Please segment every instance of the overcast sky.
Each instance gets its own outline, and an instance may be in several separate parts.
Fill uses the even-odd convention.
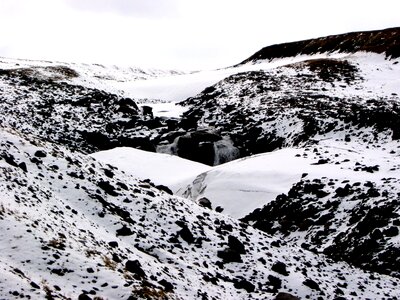
[[[400,0],[338,0],[332,1],[310,0],[115,0],[0,0],[0,56],[9,57],[137,66],[148,67],[187,69],[206,69],[222,67],[240,62],[264,46],[272,44],[352,31],[378,29],[400,26]]]

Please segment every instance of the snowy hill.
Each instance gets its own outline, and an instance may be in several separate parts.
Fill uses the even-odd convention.
[[[0,59],[0,279],[0,299],[26,298],[33,299],[399,299],[400,211],[399,201],[400,189],[400,30],[395,28],[373,32],[352,33],[266,47],[238,65],[223,69],[188,73],[54,62]]]
[[[93,159],[69,152],[61,147],[37,142],[35,138],[32,145],[28,137],[19,137],[2,130],[1,135],[1,158],[0,162],[2,177],[0,188],[2,202],[0,220],[2,249],[0,259],[1,265],[0,298],[38,298],[46,297],[75,299],[82,294],[117,299],[162,297],[167,299],[190,298],[205,298],[264,299],[280,292],[287,292],[303,297],[336,296],[369,298],[386,297],[399,297],[398,285],[400,281],[390,277],[368,274],[343,264],[337,264],[292,245],[287,245],[245,224],[220,214],[199,207],[191,202],[165,193],[146,182],[139,181]]]
[[[126,92],[117,86],[126,82],[131,83],[137,81],[142,81],[167,76],[182,74],[184,73],[180,71],[149,69],[144,69],[133,67],[110,66],[98,64],[86,64],[31,60],[15,59],[0,57],[0,69],[7,70],[18,70],[26,75],[34,77],[38,79],[57,81],[62,81],[91,88],[96,88],[109,92],[123,95]]]

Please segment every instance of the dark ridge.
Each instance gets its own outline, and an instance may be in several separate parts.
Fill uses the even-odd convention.
[[[278,44],[266,47],[257,52],[236,66],[259,60],[271,60],[275,58],[280,58],[291,57],[302,54],[311,54],[331,52],[353,53],[360,51],[364,51],[376,53],[385,53],[386,57],[391,58],[396,58],[400,57],[400,27],[371,31],[355,32],[312,39],[288,43]]]

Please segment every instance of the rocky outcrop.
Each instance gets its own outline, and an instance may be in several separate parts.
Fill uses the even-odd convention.
[[[362,51],[385,54],[388,58],[396,58],[400,57],[400,28],[396,27],[383,30],[371,31],[355,32],[312,39],[295,42],[279,44],[266,47],[257,52],[238,65],[251,62],[255,62],[263,60],[272,60],[277,58],[294,57],[300,55],[309,55],[321,53],[329,53],[336,52],[353,53]]]

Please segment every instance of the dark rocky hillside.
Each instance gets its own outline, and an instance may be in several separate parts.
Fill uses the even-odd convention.
[[[283,240],[298,240],[303,248],[319,253],[324,253],[336,260],[343,260],[361,268],[380,273],[400,277],[400,270],[398,262],[400,255],[400,250],[395,241],[399,237],[400,214],[400,207],[398,187],[400,180],[393,178],[383,178],[378,182],[365,181],[349,182],[336,182],[337,180],[325,178],[309,178],[305,177],[291,188],[287,194],[280,195],[273,201],[262,208],[255,211],[243,219],[259,229],[275,236],[281,236]]]
[[[389,58],[396,58],[400,57],[400,28],[396,27],[383,30],[358,32],[355,32],[318,38],[295,42],[274,45],[265,47],[242,62],[238,65],[265,60],[270,60],[278,58],[293,57],[300,55],[310,55],[320,53],[330,53],[334,52],[351,53],[362,51],[384,54]]]
[[[152,134],[158,135],[158,128],[168,128],[165,120],[153,117],[151,110],[147,112],[139,108],[133,99],[125,98],[100,90],[72,84],[65,82],[66,77],[77,76],[74,70],[66,68],[58,68],[58,76],[50,77],[44,77],[34,69],[24,68],[26,69],[0,70],[0,79],[2,83],[0,90],[0,109],[4,116],[0,121],[3,126],[10,126],[21,132],[34,134],[40,138],[66,146],[71,149],[86,153],[107,149],[119,146],[128,146],[155,152],[156,144],[151,140]],[[62,73],[65,77],[61,78]]]
[[[256,71],[237,74],[227,78],[216,85],[208,88],[200,94],[181,103],[189,108],[182,118],[190,120],[196,127],[210,128],[223,136],[229,137],[240,151],[240,156],[243,157],[254,154],[267,152],[287,146],[296,146],[312,143],[315,136],[339,131],[353,137],[367,134],[363,129],[372,128],[372,142],[379,132],[389,131],[393,140],[400,139],[400,100],[397,94],[382,95],[370,93],[365,89],[365,96],[350,92],[346,96],[347,91],[362,90],[365,79],[355,63],[345,60],[317,59],[268,71]]]

